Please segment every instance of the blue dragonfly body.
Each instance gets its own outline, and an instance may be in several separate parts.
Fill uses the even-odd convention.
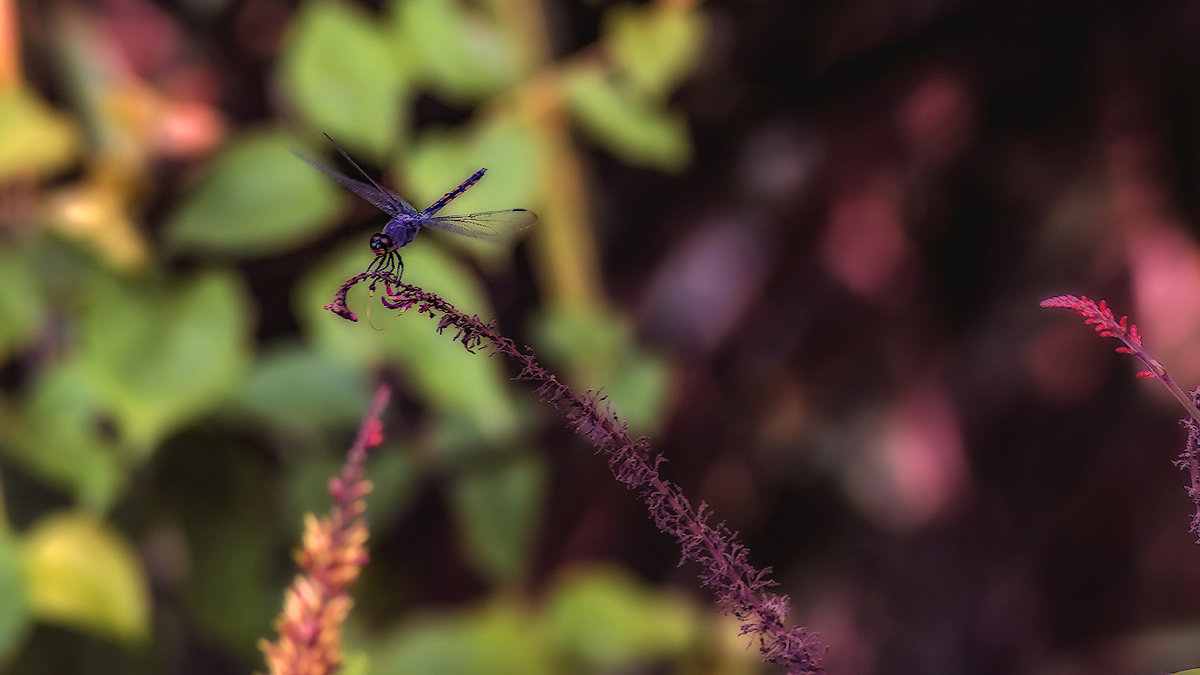
[[[499,237],[526,229],[537,220],[536,214],[526,209],[510,209],[462,215],[435,215],[445,206],[480,180],[486,172],[485,168],[479,170],[424,210],[419,211],[397,194],[379,185],[339,146],[326,134],[340,154],[366,178],[369,184],[350,177],[297,152],[300,157],[363,199],[386,213],[390,218],[381,231],[371,236],[370,246],[377,256],[367,269],[391,273],[398,267],[400,277],[403,272],[403,264],[398,251],[413,240],[422,228],[427,227],[477,238]]]

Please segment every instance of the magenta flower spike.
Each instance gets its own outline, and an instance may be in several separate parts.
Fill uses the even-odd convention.
[[[1144,347],[1136,326],[1125,315],[1117,319],[1104,301],[1096,302],[1084,296],[1059,295],[1041,301],[1040,306],[1044,308],[1064,308],[1074,310],[1103,337],[1113,337],[1123,344],[1116,348],[1117,352],[1133,355],[1145,365],[1146,369],[1138,373],[1139,377],[1158,379],[1183,407],[1189,416],[1182,421],[1188,430],[1188,437],[1185,448],[1175,460],[1175,465],[1189,473],[1188,494],[1195,506],[1189,530],[1198,536],[1196,543],[1200,543],[1200,411],[1197,407],[1197,397],[1200,391],[1186,392],[1172,379],[1159,361],[1151,356]]]
[[[815,634],[802,627],[788,627],[789,597],[765,590],[777,584],[770,577],[770,568],[757,568],[749,563],[749,551],[723,523],[711,524],[707,504],[692,505],[678,485],[661,476],[658,466],[666,459],[653,451],[647,439],[630,437],[627,426],[603,401],[598,392],[576,393],[541,366],[530,348],[520,348],[510,339],[500,334],[494,323],[483,323],[478,317],[466,315],[435,294],[401,282],[387,271],[375,270],[361,273],[345,281],[325,309],[354,322],[358,316],[345,304],[349,289],[370,278],[372,288],[381,280],[386,291],[381,300],[385,307],[402,311],[415,308],[418,313],[438,318],[437,332],[455,328],[453,339],[472,352],[483,347],[514,360],[521,368],[515,379],[532,383],[536,397],[554,407],[573,429],[590,441],[598,454],[604,455],[615,478],[637,493],[660,531],[674,537],[681,549],[680,565],[689,560],[701,566],[700,582],[715,591],[719,607],[741,620],[741,633],[757,641],[763,660],[784,667],[789,675],[814,675],[825,672],[821,662],[825,649]]]

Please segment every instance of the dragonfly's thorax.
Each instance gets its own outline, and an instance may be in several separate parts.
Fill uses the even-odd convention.
[[[420,226],[413,223],[410,218],[402,217],[390,219],[383,229],[381,234],[389,238],[393,249],[398,249],[412,242],[420,228]]]

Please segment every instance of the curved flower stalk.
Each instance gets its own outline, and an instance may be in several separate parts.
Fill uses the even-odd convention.
[[[1118,339],[1123,345],[1116,348],[1117,352],[1132,355],[1143,363],[1147,369],[1137,373],[1138,377],[1158,379],[1187,412],[1188,417],[1181,421],[1188,430],[1188,439],[1185,448],[1175,461],[1175,465],[1189,472],[1188,494],[1196,508],[1193,514],[1189,530],[1198,536],[1196,543],[1200,543],[1200,410],[1197,406],[1200,395],[1200,389],[1188,394],[1172,379],[1160,362],[1149,354],[1142,344],[1141,337],[1135,325],[1125,315],[1117,319],[1103,300],[1097,302],[1084,296],[1060,295],[1043,300],[1039,303],[1042,308],[1060,308],[1071,309],[1084,317],[1085,323],[1092,326],[1100,336]]]
[[[369,558],[365,545],[368,538],[364,498],[373,487],[365,478],[364,465],[368,450],[383,441],[382,424],[379,419],[390,395],[390,389],[384,385],[379,387],[361,425],[340,475],[330,480],[329,489],[334,502],[329,514],[319,519],[311,513],[305,514],[305,529],[302,546],[296,553],[296,560],[302,570],[285,594],[284,609],[274,623],[280,637],[274,642],[260,641],[260,649],[264,652],[270,675],[325,675],[336,671],[342,665],[341,626],[353,603],[347,591]]]
[[[596,391],[579,396],[539,364],[530,348],[519,349],[513,341],[501,335],[493,322],[483,323],[478,317],[466,315],[435,294],[401,282],[385,271],[365,272],[347,280],[325,308],[344,318],[355,322],[358,316],[347,307],[346,296],[351,287],[370,278],[372,289],[380,280],[385,284],[384,306],[402,311],[415,308],[417,312],[438,319],[437,332],[455,328],[453,339],[472,352],[485,347],[491,356],[499,353],[515,361],[521,368],[515,379],[532,383],[536,397],[554,406],[567,420],[568,424],[592,443],[597,452],[604,455],[616,479],[637,491],[659,529],[675,538],[682,548],[681,562],[694,561],[702,567],[701,582],[715,591],[721,608],[742,621],[742,633],[757,640],[764,660],[785,667],[791,675],[824,673],[821,663],[824,647],[813,633],[802,627],[787,627],[788,597],[765,590],[776,583],[770,578],[770,568],[758,569],[748,562],[748,550],[736,540],[736,535],[723,524],[710,524],[711,513],[703,502],[694,508],[678,485],[662,477],[657,467],[665,459],[653,451],[645,438],[631,438],[626,424],[607,406]]]

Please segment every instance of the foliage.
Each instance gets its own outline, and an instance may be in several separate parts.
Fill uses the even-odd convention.
[[[11,230],[0,243],[0,359],[9,376],[0,392],[0,482],[8,509],[0,540],[0,661],[37,673],[37,626],[55,623],[96,639],[138,644],[161,639],[164,626],[152,615],[147,589],[158,584],[204,638],[246,665],[283,588],[290,535],[302,512],[320,509],[320,485],[344,433],[360,415],[376,378],[397,379],[428,421],[400,430],[372,469],[381,488],[368,499],[374,522],[398,527],[422,485],[438,484],[470,571],[497,589],[517,589],[529,580],[547,478],[537,414],[517,399],[500,364],[455,351],[406,318],[380,317],[387,332],[351,331],[319,308],[332,288],[370,260],[364,240],[342,248],[342,191],[290,152],[315,153],[321,130],[380,165],[413,202],[429,202],[479,166],[489,167],[488,179],[461,200],[463,210],[542,205],[556,199],[554,177],[563,156],[560,109],[593,131],[599,146],[630,162],[678,170],[688,156],[686,127],[669,109],[668,96],[695,66],[705,29],[699,10],[619,7],[592,52],[612,49],[621,58],[599,71],[587,53],[546,64],[539,24],[519,23],[501,7],[428,0],[391,0],[376,12],[346,1],[308,0],[290,16],[267,87],[278,96],[264,116],[234,126],[203,85],[212,65],[193,61],[192,79],[170,79],[196,52],[125,66],[161,52],[121,50],[119,21],[97,6],[44,17],[59,30],[24,36],[33,50],[57,51],[55,79],[69,83],[69,96],[50,101],[31,84],[0,90],[0,179],[8,201],[1,213]],[[576,373],[595,356],[631,358],[638,368],[604,375],[650,426],[657,423],[666,381],[662,361],[635,348],[615,313],[597,304],[587,308],[596,328],[619,337],[598,346],[559,341],[556,358]],[[477,265],[499,277],[509,258],[503,249],[463,246],[474,267],[443,251],[432,236],[405,256],[410,275],[483,316],[493,314]],[[429,96],[471,112],[455,124],[416,124],[418,102]],[[146,3],[129,9],[161,35],[178,35],[184,24]],[[577,261],[594,251],[558,242],[556,256]],[[22,76],[17,60],[0,59],[0,83]],[[291,305],[298,328],[282,334],[273,322]],[[667,146],[646,150],[637,144],[665,130],[673,135]],[[165,668],[146,652],[127,672]],[[385,592],[402,599],[407,580],[397,573]],[[638,660],[648,649],[638,645],[608,658]],[[285,274],[286,284],[264,283],[262,270]],[[666,39],[672,48],[663,54],[645,43]],[[592,103],[574,94],[584,77]],[[14,503],[12,496],[31,492],[45,497]]]

